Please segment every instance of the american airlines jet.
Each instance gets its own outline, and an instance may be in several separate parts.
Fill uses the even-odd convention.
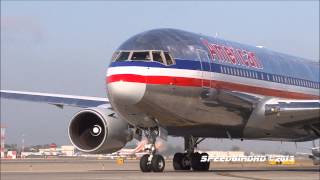
[[[163,172],[165,165],[164,159],[159,153],[155,145],[157,137],[165,139],[169,136],[184,137],[185,152],[176,152],[173,161],[174,170],[207,171],[211,162],[200,162],[202,154],[194,151],[198,144],[206,138],[229,138],[271,140],[292,141],[296,142],[313,140],[320,137],[320,126],[319,63],[269,50],[265,48],[246,45],[221,39],[174,29],[156,29],[140,33],[132,37],[123,43],[113,55],[105,78],[107,98],[90,97],[5,90],[1,90],[1,98],[13,99],[49,103],[59,107],[68,106],[82,107],[83,109],[74,115],[70,122],[68,133],[71,141],[76,148],[87,153],[112,153],[124,147],[126,143],[135,138],[139,140],[145,135],[150,145],[149,152],[140,159],[140,169],[144,172]]]

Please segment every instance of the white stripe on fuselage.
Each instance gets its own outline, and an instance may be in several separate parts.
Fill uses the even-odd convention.
[[[196,70],[179,69],[169,68],[148,67],[134,66],[120,66],[118,67],[112,67],[108,68],[107,75],[108,76],[120,74],[133,74],[145,76],[166,76],[181,77],[192,78],[221,81],[246,85],[260,87],[286,91],[295,92],[313,95],[319,95],[319,90],[317,89],[310,88],[298,86],[283,84],[267,81],[236,76],[226,74]]]

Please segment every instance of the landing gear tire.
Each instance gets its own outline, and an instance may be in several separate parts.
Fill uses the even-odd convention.
[[[140,168],[142,172],[151,172],[151,164],[149,163],[149,159],[148,161],[150,155],[148,154],[146,154],[142,156],[140,160]]]
[[[163,172],[165,166],[165,162],[164,158],[160,155],[159,154],[155,154],[154,156],[153,154],[153,157],[151,161],[151,168],[153,171],[154,172]]]
[[[183,153],[175,153],[174,157],[173,158],[173,164],[174,170],[182,170],[182,166],[181,162],[183,157]]]
[[[193,153],[191,157],[191,164],[193,171],[199,171],[200,169],[200,163],[201,155],[197,152],[195,153]]]
[[[195,171],[208,171],[210,167],[210,162],[202,162],[200,161],[202,156],[204,155],[208,156],[208,154],[207,153],[203,153],[201,154],[197,152],[192,154],[191,165],[192,163],[192,169]]]
[[[176,153],[174,156],[173,160],[173,164],[174,170],[190,170],[191,168],[191,164],[190,160],[187,156],[187,154],[180,153]]]
[[[201,154],[197,152],[195,152],[195,149],[199,143],[200,143],[206,138],[193,137],[192,135],[190,136],[184,137],[185,151],[187,153],[176,153],[174,156],[173,160],[173,164],[174,170],[189,170],[192,168],[193,171],[208,171],[210,167],[210,162],[201,162],[201,156],[205,156],[209,157],[207,153],[203,153]]]
[[[202,171],[208,171],[210,167],[210,161],[208,162],[200,162],[201,170]],[[202,156],[207,156],[208,158],[208,154],[206,153],[202,153],[200,157],[200,161]]]

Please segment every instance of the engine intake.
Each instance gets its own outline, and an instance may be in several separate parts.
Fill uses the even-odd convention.
[[[88,108],[81,111],[74,115],[70,123],[69,128],[69,136],[72,143],[75,147],[81,151],[94,154],[111,153],[116,151],[124,147],[128,141],[132,140],[132,132],[127,122],[113,115],[115,114],[106,109],[98,108]]]

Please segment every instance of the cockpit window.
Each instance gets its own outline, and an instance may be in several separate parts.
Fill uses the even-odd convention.
[[[152,53],[153,57],[153,61],[155,61],[163,64],[163,60],[161,55],[161,51],[153,51]]]
[[[113,54],[112,59],[114,61],[152,61],[160,63],[166,65],[170,65],[175,64],[174,60],[170,54],[168,53],[170,52],[165,52],[161,50],[136,50],[138,51],[133,50],[131,51],[117,51]]]
[[[172,59],[168,52],[164,52],[165,57],[166,59],[167,65],[171,65],[174,64]]]
[[[149,51],[145,51],[147,52],[133,52],[131,59],[131,60],[135,61],[139,60],[146,61],[146,60],[150,61],[151,59]]]
[[[120,53],[121,52],[117,51],[112,55],[112,61],[115,61]]]
[[[123,61],[128,60],[130,53],[131,52],[120,52],[120,56],[119,54],[116,60],[117,61]]]

